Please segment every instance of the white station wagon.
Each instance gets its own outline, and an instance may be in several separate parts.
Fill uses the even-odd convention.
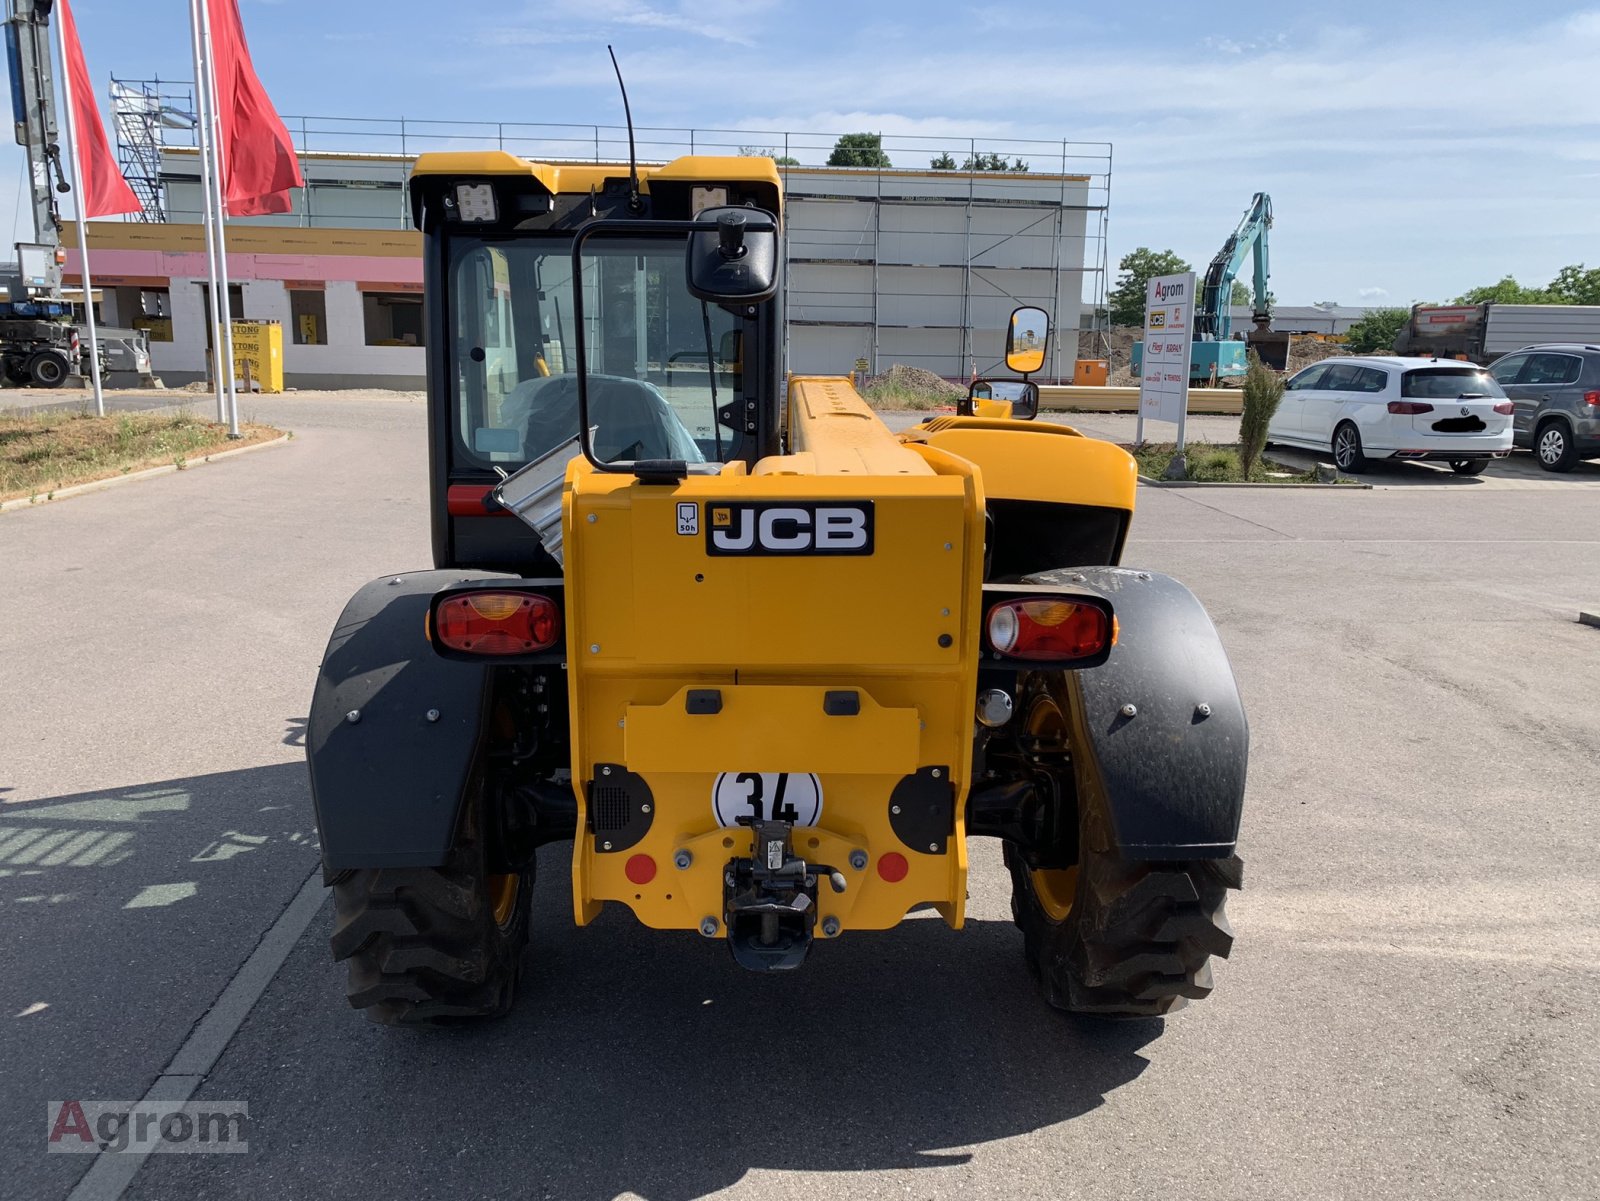
[[[1387,356],[1329,358],[1302,370],[1291,379],[1268,429],[1268,443],[1330,451],[1340,471],[1361,472],[1372,459],[1444,460],[1460,475],[1480,474],[1492,459],[1509,456],[1513,435],[1513,403],[1485,368],[1461,361]]]

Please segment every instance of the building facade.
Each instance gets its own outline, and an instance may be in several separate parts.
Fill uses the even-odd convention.
[[[900,362],[957,380],[992,370],[1002,361],[1006,317],[1019,304],[1043,306],[1069,336],[1057,338],[1044,376],[1071,377],[1078,327],[1104,289],[1105,179],[1064,172],[785,167],[788,369],[803,373],[847,373],[861,365],[874,374]],[[411,230],[405,185],[414,154],[301,152],[307,188],[295,190],[290,213],[228,223],[229,310],[237,318],[282,322],[286,386],[419,388],[424,384],[420,236]],[[187,147],[162,147],[162,221],[92,222],[89,237],[102,320],[151,330],[153,368],[171,385],[205,378],[210,344],[198,155]],[[75,249],[69,251],[67,278],[82,280]]]

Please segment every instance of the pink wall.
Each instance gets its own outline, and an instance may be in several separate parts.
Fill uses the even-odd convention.
[[[253,280],[314,279],[328,281],[422,284],[422,259],[390,256],[243,254],[229,253],[227,257],[231,281]],[[208,274],[204,253],[103,249],[94,251],[91,268],[95,277],[203,278]],[[68,249],[65,273],[82,277],[77,249]]]

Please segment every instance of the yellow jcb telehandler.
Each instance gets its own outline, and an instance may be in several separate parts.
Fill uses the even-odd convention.
[[[1202,605],[1173,579],[1119,565],[1135,502],[1136,464],[1118,447],[1033,418],[1049,329],[1044,312],[1022,309],[1011,319],[1007,364],[1025,379],[978,390],[963,411],[893,434],[843,378],[787,377],[782,356],[782,193],[771,159],[688,157],[652,168],[544,164],[491,152],[428,154],[417,162],[409,197],[424,244],[433,569],[382,577],[358,591],[336,626],[317,683],[307,743],[327,882],[335,893],[334,955],[349,966],[349,1001],[377,1021],[406,1024],[501,1014],[511,1005],[524,958],[536,848],[571,842],[569,884],[577,924],[622,905],[647,926],[726,942],[737,964],[760,971],[798,968],[815,944],[890,929],[921,904],[962,926],[971,838],[1001,839],[1023,951],[1053,1005],[1112,1016],[1163,1014],[1211,990],[1210,958],[1230,951],[1224,894],[1242,881],[1235,849],[1246,773],[1247,727],[1228,660]]]

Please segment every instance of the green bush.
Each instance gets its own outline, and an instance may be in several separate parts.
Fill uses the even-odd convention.
[[[1239,455],[1231,449],[1192,444],[1187,453],[1186,473],[1188,480],[1202,482],[1233,482],[1246,478],[1242,472]]]
[[[1256,352],[1250,351],[1248,355],[1248,368],[1243,390],[1240,443],[1241,478],[1248,478],[1265,445],[1269,423],[1277,410],[1284,391],[1284,380],[1279,374],[1264,366]]]

